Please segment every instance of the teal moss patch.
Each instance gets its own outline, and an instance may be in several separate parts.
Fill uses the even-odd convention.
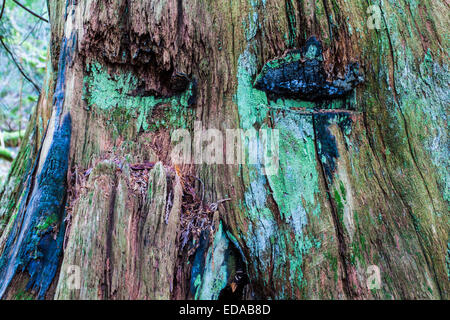
[[[252,128],[255,123],[261,123],[266,118],[268,109],[267,110],[268,101],[265,93],[253,87],[253,78],[256,74],[256,57],[247,50],[242,54],[240,56],[238,62],[238,70],[237,75],[238,85],[235,99],[238,106],[239,115],[242,129],[246,130]]]
[[[263,158],[261,141],[257,141],[256,148],[258,155],[256,164],[247,164],[243,177],[246,182],[245,201],[244,209],[248,217],[249,225],[245,242],[257,263],[250,263],[249,267],[254,275],[261,272],[264,286],[273,286],[275,282],[288,280],[292,284],[290,293],[287,287],[277,291],[275,298],[295,296],[295,290],[306,285],[301,266],[304,260],[304,255],[321,246],[321,241],[303,233],[310,213],[319,216],[321,207],[315,197],[319,192],[319,185],[314,142],[314,135],[311,115],[306,115],[293,112],[286,112],[272,116],[275,129],[279,130],[280,139],[279,152],[279,170],[277,174],[265,176],[263,172]],[[292,106],[313,107],[313,103],[279,99],[276,103],[268,101],[266,94],[253,86],[253,81],[256,74],[256,57],[247,49],[239,58],[238,73],[238,84],[236,98],[240,119],[241,128],[245,130],[252,128],[270,129],[265,123],[272,109],[282,109],[287,110]],[[269,203],[275,203],[285,224],[278,225],[275,209]],[[249,150],[249,145],[245,143],[246,154]],[[273,267],[273,271],[271,275],[269,270]]]
[[[193,115],[193,110],[189,107],[193,102],[195,95],[195,82],[190,82],[188,89],[180,94],[170,97],[141,96],[133,94],[138,85],[138,80],[131,72],[110,75],[98,62],[87,65],[88,76],[84,77],[84,97],[90,109],[94,108],[106,115],[108,124],[114,124],[120,132],[129,127],[130,124],[135,124],[137,133],[141,130],[146,131],[155,131],[161,127],[170,128],[185,128],[187,123],[187,119]],[[153,117],[153,110],[157,108],[163,111],[162,117]]]
[[[237,76],[238,84],[235,98],[240,118],[240,125],[243,130],[254,129],[267,129],[271,126],[279,131],[279,169],[276,175],[264,175],[263,147],[260,141],[250,146],[243,138],[246,155],[252,148],[257,150],[257,163],[244,165],[241,176],[245,184],[244,203],[240,208],[245,212],[248,229],[243,237],[251,258],[248,265],[250,275],[256,275],[261,281],[258,285],[271,288],[274,293],[272,298],[287,298],[298,295],[298,289],[303,290],[307,284],[302,268],[306,255],[314,254],[314,250],[322,246],[322,239],[317,239],[305,231],[308,221],[313,218],[320,219],[319,160],[331,178],[335,168],[338,155],[335,138],[327,127],[336,122],[345,136],[351,129],[351,120],[347,111],[321,116],[317,109],[352,109],[353,105],[349,94],[362,79],[357,73],[357,66],[349,66],[346,79],[337,79],[331,84],[322,77],[322,65],[321,46],[312,38],[310,45],[300,50],[293,50],[283,57],[266,62],[258,76],[258,60],[252,52],[252,41],[239,57]],[[335,281],[338,277],[336,255],[330,255],[334,257]],[[288,41],[291,41],[295,30],[291,28]],[[314,97],[308,90],[316,90]],[[294,20],[290,27],[294,27]]]
[[[280,174],[267,176],[271,188],[273,192],[274,199],[278,205],[281,215],[283,219],[290,222],[294,228],[296,234],[301,234],[307,220],[307,212],[313,212],[318,215],[320,210],[319,206],[314,199],[315,194],[319,194],[318,172],[316,168],[316,161],[313,129],[311,117],[293,113],[285,116],[280,114],[275,116],[275,127],[279,130],[280,136],[279,154],[280,160]]]

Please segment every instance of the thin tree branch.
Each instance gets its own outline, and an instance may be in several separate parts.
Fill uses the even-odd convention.
[[[33,27],[29,32],[23,39],[19,45],[21,46],[28,38],[35,30],[38,25],[42,23],[42,20],[38,20]]]
[[[1,22],[1,18],[2,18],[5,7],[6,0],[3,0],[2,8],[0,14],[0,20]]]
[[[49,21],[41,16],[35,13],[17,1],[15,0],[12,1],[22,8],[34,16],[48,23]]]
[[[13,54],[6,45],[3,40],[3,38],[0,34],[0,41],[3,46],[7,52],[10,56],[12,60],[23,76],[23,77],[31,83],[37,91],[39,94],[41,90],[39,86],[28,76],[26,74],[22,67],[16,60]]]

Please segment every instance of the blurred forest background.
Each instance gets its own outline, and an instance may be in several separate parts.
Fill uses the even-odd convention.
[[[43,20],[48,20],[47,5],[46,0],[0,0],[0,10],[2,11],[0,23],[0,121],[0,188],[8,172],[11,164],[18,150],[21,135],[24,131],[31,113],[38,99],[40,86],[42,86],[44,75],[46,71],[46,59],[50,24]]]

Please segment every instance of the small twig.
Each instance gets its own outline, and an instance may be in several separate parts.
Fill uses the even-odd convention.
[[[43,22],[40,20],[36,22],[33,27],[23,39],[19,45],[22,45],[35,30],[37,26],[41,23]]]
[[[19,108],[18,112],[19,116],[19,132],[21,131],[22,121],[22,104],[23,86],[24,82],[22,77],[20,83],[19,101]],[[22,63],[22,60],[21,61]]]
[[[41,16],[35,13],[17,1],[15,0],[12,1],[15,3],[23,9],[25,10],[34,16],[48,23],[49,21]]]
[[[66,249],[69,238],[70,231],[72,222],[72,213],[69,212],[64,219],[64,221],[66,224],[65,232],[63,242],[63,250],[65,250]]]
[[[216,202],[210,204],[209,209],[213,212],[214,212],[218,209],[218,205],[223,202],[231,200],[231,198],[225,198],[227,199],[223,199],[219,200]]]
[[[12,60],[23,76],[23,77],[31,83],[38,92],[39,93],[41,92],[40,88],[30,77],[26,75],[22,67],[16,60],[13,54],[6,45],[3,40],[3,38],[0,34],[0,41],[3,46],[7,52],[10,56]]]

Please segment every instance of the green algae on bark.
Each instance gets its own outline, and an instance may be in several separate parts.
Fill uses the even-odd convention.
[[[138,80],[131,72],[111,75],[97,62],[88,65],[87,70],[88,74],[84,79],[85,90],[84,95],[89,108],[94,107],[120,118],[122,128],[129,123],[131,118],[135,118],[136,128],[137,133],[141,130],[146,131],[156,130],[160,127],[181,128],[186,128],[187,119],[193,114],[191,109],[189,109],[194,95],[195,83],[191,82],[185,92],[171,97],[158,97],[150,95],[141,95],[136,92],[138,84]],[[166,116],[159,120],[155,120],[151,121],[153,109],[158,107],[162,108]],[[111,123],[114,124],[118,121],[112,120]]]
[[[290,296],[306,284],[302,270],[303,256],[309,253],[311,249],[320,247],[321,241],[313,236],[303,233],[308,221],[307,213],[318,216],[320,212],[320,205],[316,198],[319,192],[313,129],[311,115],[290,113],[275,115],[273,121],[274,129],[279,130],[281,143],[279,152],[280,160],[278,174],[264,176],[261,141],[257,140],[255,148],[258,153],[258,164],[246,164],[245,180],[248,184],[245,194],[245,205],[249,222],[249,237],[244,236],[246,245],[253,256],[259,257],[258,261],[249,261],[249,267],[253,273],[264,278],[264,282],[267,286],[277,286],[276,298],[281,298]],[[263,92],[253,87],[253,78],[256,74],[256,61],[253,55],[247,50],[239,57],[238,84],[236,98],[242,127],[246,129],[257,127],[264,129],[271,129],[264,124],[269,110],[269,103]],[[278,287],[276,282],[288,280],[291,284],[290,289]],[[284,101],[277,101],[279,109],[289,109],[279,104]],[[279,218],[287,224],[280,224]],[[285,270],[288,264],[290,271]],[[250,144],[245,148],[253,148]]]

